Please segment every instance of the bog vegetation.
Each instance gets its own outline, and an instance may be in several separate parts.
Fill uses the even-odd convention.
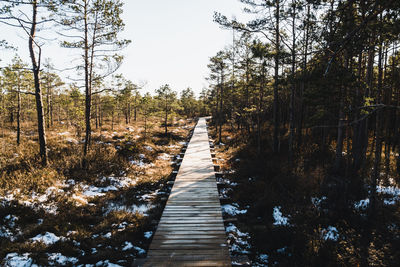
[[[195,124],[195,117],[211,115],[210,132],[214,140],[217,162],[221,166],[218,181],[231,255],[236,265],[252,261],[252,266],[394,266],[399,263],[400,229],[400,188],[400,56],[399,52],[400,2],[393,0],[372,1],[368,0],[329,1],[301,0],[240,0],[253,21],[230,20],[223,14],[215,13],[214,20],[223,28],[233,32],[233,43],[209,59],[209,88],[204,89],[198,98],[190,87],[178,93],[167,84],[157,89],[153,95],[141,93],[141,86],[116,73],[123,59],[119,52],[131,42],[119,38],[124,25],[120,17],[123,7],[121,2],[108,0],[62,1],[0,1],[0,22],[20,29],[29,41],[30,63],[17,56],[7,65],[1,65],[0,82],[0,147],[0,262],[9,263],[15,260],[40,264],[96,264],[107,266],[110,262],[128,266],[135,258],[144,256],[171,187],[167,182],[179,166],[180,152]],[[65,49],[76,49],[80,53],[73,80],[64,78],[48,59],[42,58],[45,53],[35,31],[38,25],[54,25]],[[3,40],[0,44],[2,52],[13,53],[12,45]],[[26,12],[22,18],[17,11],[21,8]]]

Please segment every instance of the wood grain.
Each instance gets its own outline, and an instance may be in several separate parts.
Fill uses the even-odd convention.
[[[213,164],[211,156],[205,120],[204,118],[200,118],[184,156],[170,195],[149,249],[145,262],[136,261],[135,266],[231,266],[231,262],[223,222]]]

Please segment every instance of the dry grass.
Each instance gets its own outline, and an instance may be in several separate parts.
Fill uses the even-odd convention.
[[[17,147],[13,142],[15,135],[9,130],[4,130],[4,137],[0,139],[0,145],[3,149],[0,154],[0,197],[13,193],[13,200],[4,203],[0,198],[0,223],[7,223],[7,216],[11,214],[17,217],[16,226],[10,229],[16,239],[12,240],[0,236],[0,263],[7,253],[16,252],[22,254],[28,252],[37,264],[49,265],[47,253],[61,253],[66,256],[78,258],[80,263],[94,264],[106,260],[123,265],[129,265],[135,257],[144,255],[134,249],[123,250],[126,242],[130,242],[136,246],[146,249],[150,241],[142,235],[147,231],[154,231],[155,225],[160,216],[171,186],[165,183],[171,176],[173,168],[170,161],[159,157],[165,153],[176,156],[180,151],[182,146],[179,142],[185,141],[195,122],[179,120],[170,128],[171,134],[167,136],[162,135],[164,129],[154,126],[146,139],[142,138],[143,122],[129,125],[115,125],[114,130],[106,126],[93,132],[92,146],[87,158],[87,167],[82,169],[82,137],[75,135],[75,129],[64,125],[58,125],[47,132],[49,152],[49,167],[41,168],[37,154],[38,148],[34,135],[23,134],[21,146]],[[125,177],[131,181],[136,181],[132,185],[106,192],[100,197],[94,197],[81,200],[82,192],[78,192],[78,185],[95,186],[101,188],[112,186],[111,181],[101,177]],[[48,246],[42,243],[31,243],[28,239],[47,231],[65,239]],[[41,196],[50,186],[63,192],[52,194],[42,203],[27,206],[23,201],[30,201],[33,196]],[[135,205],[139,207],[144,205],[149,208],[145,215],[131,210]],[[57,206],[56,213],[50,213],[46,210],[46,206]],[[27,129],[30,125],[23,125],[23,129]],[[123,208],[112,209],[116,205]],[[156,118],[152,122],[156,126]]]

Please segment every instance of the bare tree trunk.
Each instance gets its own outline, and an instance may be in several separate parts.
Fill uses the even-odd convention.
[[[222,132],[223,110],[223,92],[224,76],[223,69],[221,69],[221,78],[220,91],[219,106],[220,104],[219,121],[219,139],[218,143],[221,144],[222,140]]]
[[[280,20],[280,1],[276,0],[276,4],[275,17],[276,21],[275,38],[275,61],[274,72],[275,70],[274,77],[274,84],[273,97],[274,95],[273,104],[273,122],[274,126],[273,137],[273,152],[278,154],[279,150],[279,96],[278,92],[279,86],[279,81],[278,83],[279,75],[279,71],[280,37],[280,28],[279,24]]]
[[[20,81],[20,75],[18,72],[18,78],[17,101],[17,144],[19,147],[20,143],[21,129],[20,123],[21,119],[21,102]]]
[[[91,138],[91,113],[92,91],[91,84],[92,80],[91,80],[93,64],[93,54],[94,49],[92,47],[92,61],[89,63],[89,49],[88,22],[88,3],[86,0],[84,3],[84,25],[85,29],[84,36],[84,48],[85,82],[85,129],[84,154],[83,152],[85,158],[87,154],[89,149]],[[93,35],[93,39],[96,37]]]
[[[379,108],[376,113],[375,134],[375,150],[374,165],[372,177],[371,190],[371,205],[370,207],[372,216],[375,212],[376,202],[376,187],[380,178],[380,170],[382,147],[382,110],[383,109]],[[378,64],[378,83],[376,99],[376,103],[377,105],[381,104],[382,86],[383,73],[382,64],[382,42],[381,40],[379,45]]]
[[[167,97],[168,97],[166,94],[165,105],[165,122],[164,120],[165,126],[165,136],[167,136],[168,132],[168,128],[167,124],[168,120],[168,101]]]
[[[29,39],[29,50],[32,63],[32,69],[34,78],[35,92],[36,107],[37,111],[38,129],[38,133],[40,150],[40,154],[43,166],[46,166],[48,164],[47,151],[44,120],[42,95],[40,83],[40,67],[41,53],[41,49],[39,46],[39,56],[37,60],[34,49],[35,44],[36,44],[34,40],[36,32],[37,18],[37,11],[38,5],[36,0],[32,1],[32,20]]]
[[[294,128],[294,106],[296,85],[295,80],[295,70],[296,64],[295,66],[296,52],[295,48],[296,44],[296,9],[296,2],[292,0],[292,56],[292,71],[291,69],[292,82],[290,99],[289,112],[289,142],[288,146],[289,146],[288,156],[289,168],[292,169],[293,165],[293,150]]]

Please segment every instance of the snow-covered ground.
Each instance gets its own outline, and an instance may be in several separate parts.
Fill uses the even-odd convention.
[[[280,226],[288,226],[289,224],[289,218],[283,215],[281,211],[281,207],[279,206],[275,206],[273,210],[273,215],[274,221],[273,225]]]
[[[231,254],[248,254],[251,247],[250,243],[249,242],[250,238],[250,234],[245,232],[241,232],[234,224],[231,223],[226,226],[225,230],[228,236],[228,242],[230,246],[230,250]]]
[[[71,179],[61,183],[57,183],[50,187],[42,193],[32,192],[28,195],[24,195],[19,189],[14,190],[0,196],[0,207],[4,208],[10,206],[14,203],[28,207],[35,211],[47,214],[56,215],[59,213],[58,206],[60,198],[76,206],[96,205],[94,201],[96,198],[103,197],[110,192],[117,192],[123,189],[136,187],[138,179],[125,176],[121,172],[122,176],[106,176],[100,177],[90,184],[83,182],[79,182]],[[150,210],[154,207],[151,203],[157,195],[166,193],[157,189],[153,192],[144,192],[138,191],[138,199],[141,204],[135,204],[127,205],[122,202],[114,201],[107,201],[103,210],[104,217],[112,211],[126,211],[134,214],[138,213],[147,216]],[[69,231],[63,236],[59,236],[49,230],[35,235],[23,241],[34,244],[41,244],[49,247],[54,245],[59,242],[70,241],[79,249],[80,243],[74,240],[74,236],[78,234],[76,231]],[[5,238],[12,242],[23,237],[24,233],[18,225],[20,218],[13,214],[9,214],[0,219],[0,239]],[[87,265],[78,265],[79,259],[75,257],[68,257],[58,252],[56,253],[47,253],[49,265],[71,266],[124,266],[125,264],[118,265],[107,260]],[[3,260],[0,259],[0,266],[36,267],[33,260],[32,254],[12,252],[7,254]],[[147,252],[138,244],[134,244],[131,242],[126,242],[123,246],[118,249],[125,251],[132,255],[142,255]],[[143,167],[152,167],[154,163],[145,163],[146,156],[141,154],[138,161],[132,161],[131,163]],[[129,226],[128,221],[111,226],[116,232],[123,231]],[[98,238],[109,239],[114,236],[114,232],[109,231],[98,235],[93,235],[94,239]],[[161,160],[171,162],[174,156],[167,153],[158,155],[157,160]],[[153,235],[153,231],[148,231],[144,233],[143,238],[149,240]],[[150,145],[143,148],[150,152],[155,151]],[[37,220],[37,225],[41,225],[46,217]],[[66,136],[70,133],[65,132],[60,134],[60,136]],[[97,253],[97,249],[92,247],[92,253]],[[80,250],[82,255],[86,255],[84,251]]]
[[[239,214],[245,214],[247,213],[247,209],[239,209],[239,204],[235,203],[231,203],[233,204],[226,204],[221,206],[222,210],[222,212],[231,216],[235,216]]]
[[[337,241],[339,237],[339,233],[336,227],[332,226],[328,226],[326,229],[322,229],[321,233],[322,237],[324,240],[328,240]]]

